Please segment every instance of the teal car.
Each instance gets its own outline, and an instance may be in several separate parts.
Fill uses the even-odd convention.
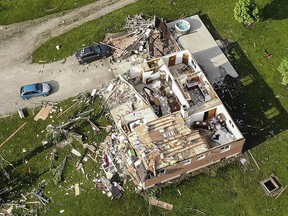
[[[48,96],[51,92],[51,86],[47,83],[37,83],[35,84],[29,84],[21,87],[20,90],[20,97],[24,100],[31,99],[29,98],[40,96]]]

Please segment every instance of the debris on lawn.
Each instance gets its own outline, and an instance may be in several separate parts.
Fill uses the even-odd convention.
[[[118,183],[112,184],[109,180],[104,177],[101,177],[100,181],[101,181],[104,186],[106,187],[107,193],[107,194],[109,197],[120,199],[123,194],[123,189]],[[98,186],[99,188],[99,183]],[[101,185],[100,187],[102,187]],[[117,186],[118,185],[120,186]]]
[[[65,168],[67,161],[67,156],[66,156],[63,161],[62,164],[61,164],[55,169],[54,174],[54,181],[56,185],[57,185],[62,182],[63,178],[63,172]]]
[[[275,198],[275,200],[279,198],[279,197],[287,188],[287,186],[285,186],[279,193]]]
[[[152,205],[157,206],[164,209],[171,210],[169,211],[173,210],[173,205],[162,201],[158,200],[153,197],[150,197],[149,200],[149,204]]]
[[[137,59],[141,62],[148,59],[156,57],[160,57],[180,50],[180,48],[173,37],[168,28],[164,20],[154,16],[154,17],[150,19],[146,19],[142,14],[137,14],[132,17],[129,16],[126,18],[125,31],[121,33],[112,34],[108,34],[104,40],[105,44],[110,46],[114,51],[112,58],[112,62],[122,61],[120,60],[127,59],[133,61]]]
[[[0,119],[10,117],[10,115],[3,115],[5,116],[1,116]]]
[[[40,191],[35,191],[37,192],[31,192],[31,194],[35,196],[35,197],[39,199],[40,202],[44,205],[48,204],[51,200],[47,197]]]
[[[18,109],[18,113],[21,119],[26,117],[24,113],[24,110],[22,109]]]
[[[81,156],[81,153],[78,151],[74,149],[72,149],[71,152],[75,155],[79,157]]]
[[[80,194],[80,192],[79,183],[76,183],[74,188],[75,190],[75,196],[81,195]]]
[[[53,108],[53,106],[49,105],[47,105],[43,107],[34,118],[35,121],[38,121],[39,119],[46,120],[46,119],[51,112]]]
[[[23,128],[26,124],[26,123],[27,122],[23,123],[20,127],[16,129],[17,130],[13,132],[5,141],[0,144],[0,148],[1,147],[7,142],[18,132],[19,132],[19,130]]]

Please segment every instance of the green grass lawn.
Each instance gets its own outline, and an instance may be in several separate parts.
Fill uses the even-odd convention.
[[[51,14],[71,9],[78,7],[97,1],[98,0],[83,0],[79,1],[73,0],[0,0],[0,25],[6,25],[27,20],[35,19],[41,17]]]
[[[249,156],[250,163],[246,169],[238,162],[234,162],[208,174],[202,174],[183,181],[177,185],[155,189],[155,194],[159,199],[174,204],[174,209],[171,213],[156,207],[151,208],[151,215],[209,215],[213,216],[232,215],[275,215],[286,216],[287,212],[288,190],[277,199],[266,196],[258,181],[265,179],[272,173],[276,175],[283,186],[288,185],[287,161],[288,157],[288,136],[287,123],[288,97],[287,88],[280,84],[281,78],[277,68],[282,59],[287,56],[288,40],[287,4],[285,0],[269,0],[257,1],[264,9],[264,20],[256,25],[254,29],[249,30],[234,20],[232,11],[236,1],[224,1],[202,0],[189,1],[175,0],[176,6],[172,5],[163,0],[140,0],[135,3],[82,26],[43,44],[33,55],[34,62],[41,60],[49,61],[58,60],[73,54],[83,43],[88,44],[99,41],[104,37],[105,33],[119,31],[123,25],[125,16],[143,12],[148,16],[156,15],[169,19],[174,19],[198,13],[213,35],[232,39],[236,42],[225,51],[229,56],[233,65],[239,74],[239,87],[231,91],[233,98],[225,95],[223,100],[231,109],[227,108],[234,119],[240,119],[244,121],[244,125],[240,125],[240,129],[244,134],[247,141],[245,148],[255,147],[251,150],[260,167],[259,171]],[[0,143],[26,120],[28,124],[14,137],[0,149],[3,156],[11,162],[20,161],[10,177],[18,178],[19,185],[14,184],[15,188],[9,196],[14,197],[19,195],[20,189],[24,192],[36,187],[42,179],[51,180],[43,192],[54,201],[47,206],[48,215],[57,215],[61,209],[65,210],[64,215],[148,215],[148,206],[146,201],[132,189],[128,189],[120,200],[111,200],[100,192],[95,190],[93,184],[80,172],[75,171],[75,163],[78,159],[74,156],[68,160],[61,187],[54,185],[52,172],[47,168],[50,164],[49,160],[52,148],[46,149],[40,148],[45,137],[43,132],[48,124],[57,124],[51,118],[44,121],[34,122],[32,113],[30,109],[31,116],[21,121],[18,116],[0,120]],[[83,183],[85,189],[78,198],[74,196],[74,191],[68,191],[64,189],[76,183]],[[23,159],[23,147],[30,152],[39,148],[39,153],[29,159],[27,163],[20,163]],[[89,179],[94,177],[93,172],[98,169],[95,163],[89,159],[87,163],[87,171]],[[61,163],[71,148],[60,149],[57,165]],[[270,60],[265,56],[265,49],[274,54]],[[55,45],[60,43],[63,47],[54,55]],[[67,113],[58,122],[67,120],[72,113]],[[69,100],[63,103],[63,107],[68,107],[73,103]],[[76,107],[71,112],[75,112],[82,107]],[[91,139],[101,140],[93,136]],[[0,178],[0,184],[5,184]],[[75,148],[80,145],[75,143]]]

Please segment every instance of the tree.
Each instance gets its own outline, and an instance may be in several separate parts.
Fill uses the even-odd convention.
[[[234,9],[234,17],[238,22],[242,23],[248,27],[252,27],[254,24],[260,20],[260,9],[258,5],[253,1],[255,0],[239,0]]]
[[[288,82],[288,60],[286,57],[285,60],[284,58],[278,67],[278,71],[281,73],[282,77],[282,84],[287,86]]]

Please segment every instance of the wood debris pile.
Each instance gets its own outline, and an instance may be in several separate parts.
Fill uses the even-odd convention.
[[[160,57],[180,50],[180,49],[167,27],[166,23],[164,20],[154,16],[153,19],[147,19],[141,14],[137,14],[133,17],[128,16],[126,19],[125,30],[119,37],[119,34],[114,35],[108,34],[104,42],[115,49],[113,54],[112,61],[120,61],[124,59],[133,60],[140,58],[144,60],[145,59],[151,59],[156,57]]]

